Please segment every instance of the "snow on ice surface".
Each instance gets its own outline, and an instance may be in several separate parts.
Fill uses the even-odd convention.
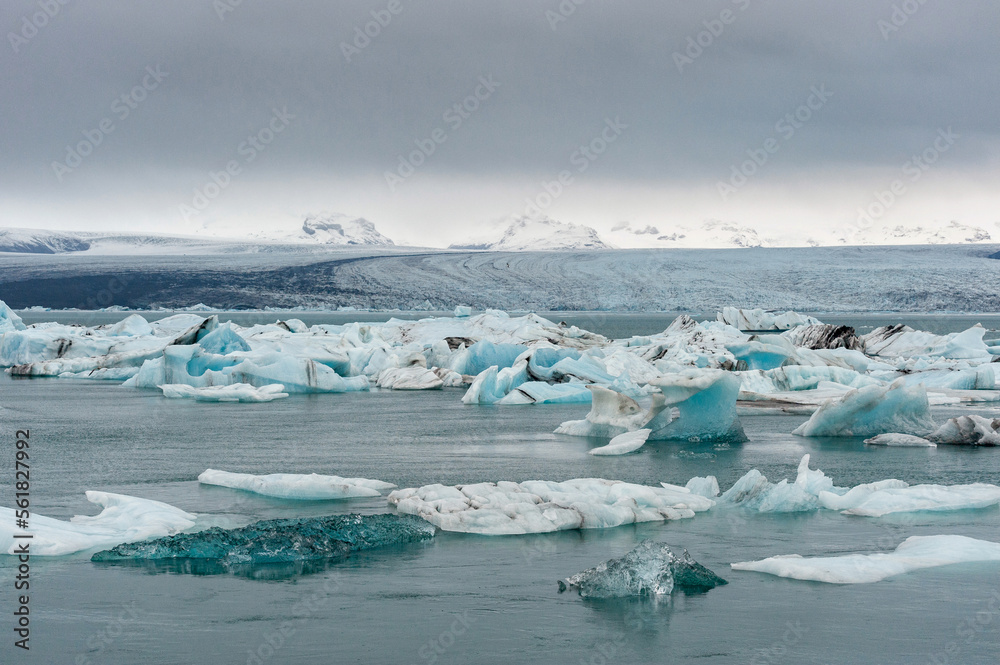
[[[197,569],[213,572],[239,572],[247,566],[296,563],[339,558],[354,552],[427,540],[436,535],[433,527],[413,517],[387,514],[367,515],[350,514],[310,518],[265,520],[235,529],[212,528],[195,533],[172,536],[141,543],[123,544],[94,554],[91,561],[106,562],[197,560],[218,565],[218,569],[202,567]]]
[[[149,539],[178,533],[194,527],[197,516],[162,502],[123,495],[97,491],[86,491],[87,500],[103,508],[97,516],[75,516],[68,522],[34,514],[31,518],[31,554],[38,556],[59,556],[96,548]],[[15,535],[15,510],[0,507],[0,551],[13,555],[16,544]]]
[[[821,509],[837,510],[851,515],[878,517],[890,514],[926,511],[937,512],[986,508],[1000,504],[1000,487],[982,483],[946,486],[938,485],[910,485],[902,480],[888,479],[847,488],[836,487],[831,479],[821,471],[809,469],[810,455],[805,455],[800,462],[796,478],[793,482],[770,483],[757,469],[752,469],[717,499],[720,506],[738,506],[754,512],[768,513],[806,512]],[[698,492],[706,479],[693,479],[691,491]]]
[[[865,440],[864,443],[868,445],[895,447],[936,447],[936,444],[925,438],[906,434],[890,433],[885,433]]]
[[[621,434],[615,437],[606,445],[589,451],[589,455],[602,456],[611,456],[622,455],[637,451],[645,444],[651,431],[647,429],[643,429]]]
[[[591,227],[556,221],[546,216],[534,217],[521,216],[512,220],[498,240],[469,240],[451,246],[452,249],[470,249],[500,251],[542,251],[583,249],[588,250],[605,249],[609,246],[602,241],[595,230]]]
[[[680,557],[674,554],[667,544],[646,540],[622,557],[604,562],[595,567],[574,575],[559,583],[560,593],[568,589],[577,591],[582,598],[615,598],[670,595],[674,590],[693,591],[705,591],[728,582],[692,559],[686,550]]]
[[[918,570],[960,563],[989,562],[1000,561],[1000,543],[975,539],[956,535],[938,535],[934,536],[910,536],[893,551],[868,554],[854,554],[826,557],[802,557],[798,555],[777,556],[758,561],[730,564],[734,570],[763,572],[781,577],[838,584],[874,583],[890,577]]]
[[[284,392],[284,386],[280,384],[268,384],[258,388],[244,383],[238,383],[222,386],[210,386],[198,388],[183,384],[164,384],[159,386],[166,398],[186,398],[208,402],[266,402],[288,397],[288,393]]]
[[[917,435],[925,435],[934,430],[936,426],[930,416],[927,392],[922,385],[907,387],[902,380],[897,380],[888,386],[870,386],[849,391],[840,398],[823,404],[807,421],[794,430],[794,434],[802,436],[873,436],[885,433],[899,433]]]
[[[563,482],[540,481],[484,483],[459,486],[430,485],[422,487],[396,490],[388,496],[399,512],[418,516],[447,531],[493,535],[507,535],[550,532],[564,530],[614,527],[634,523],[689,518],[712,507],[713,501],[678,487],[652,487],[602,479],[576,479]]]
[[[782,313],[772,312],[761,309],[752,309],[746,310],[733,307],[725,307],[721,312],[717,313],[717,320],[740,330],[757,331],[779,331],[788,330],[797,326],[819,324],[820,321],[812,317],[789,311]]]
[[[311,474],[279,474],[257,475],[237,473],[209,469],[199,475],[198,480],[203,484],[214,485],[247,491],[267,496],[287,499],[310,500],[333,500],[380,496],[382,491],[395,488],[395,485],[376,480],[361,478],[343,478],[338,476]]]

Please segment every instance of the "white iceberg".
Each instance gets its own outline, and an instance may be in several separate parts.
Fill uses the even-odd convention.
[[[885,433],[867,439],[863,442],[868,445],[878,446],[899,447],[936,447],[936,444],[925,438],[912,435],[896,433]]]
[[[587,388],[592,394],[591,408],[584,420],[563,422],[554,433],[611,439],[623,433],[645,428],[662,413],[667,411],[661,421],[676,418],[678,413],[676,409],[668,409],[662,393],[653,394],[650,408],[644,408],[634,399],[610,389],[590,384]]]
[[[722,311],[717,314],[717,320],[740,330],[753,331],[785,330],[804,325],[815,325],[821,323],[818,319],[791,311],[782,313],[767,311],[760,309],[741,309],[733,307],[724,307]]]
[[[679,487],[653,487],[601,479],[576,479],[563,482],[540,481],[484,483],[455,486],[432,485],[393,491],[388,498],[399,512],[418,516],[446,531],[492,535],[505,535],[552,532],[562,530],[617,527],[624,524],[689,518],[712,507],[714,501]]]
[[[640,448],[645,444],[651,431],[647,429],[643,429],[621,434],[615,437],[606,445],[589,451],[589,455],[603,456],[622,455],[637,451]]]
[[[59,556],[92,549],[112,547],[121,543],[134,542],[176,534],[194,528],[197,516],[162,502],[123,495],[97,491],[86,491],[86,498],[91,502],[102,507],[101,513],[95,516],[75,516],[68,522],[34,514],[30,518],[30,553],[34,556]],[[20,530],[15,531],[15,510],[0,507],[0,551],[13,555],[19,539],[14,537]]]
[[[758,561],[730,564],[734,570],[763,572],[781,577],[837,584],[849,584],[872,583],[894,576],[917,570],[961,563],[1000,561],[1000,543],[953,535],[938,535],[934,536],[910,536],[893,551],[868,554],[855,554],[827,557],[803,557],[799,555],[776,556]]]
[[[432,370],[421,366],[409,366],[396,368],[386,368],[379,373],[376,385],[381,388],[396,390],[425,390],[440,389],[444,386],[444,382],[440,376]]]
[[[382,491],[392,489],[397,486],[382,481],[362,478],[343,478],[338,476],[311,474],[279,474],[257,475],[227,472],[218,470],[208,469],[197,477],[200,483],[247,491],[271,497],[302,500],[335,500],[364,497],[379,497]]]
[[[837,510],[849,515],[876,517],[897,513],[919,512],[923,511],[938,512],[988,508],[1000,504],[1000,487],[982,483],[947,486],[932,484],[909,485],[901,480],[885,480],[874,483],[859,485],[842,494],[826,491],[819,492],[817,499],[823,508]]]
[[[25,330],[26,328],[21,318],[4,302],[0,299],[0,334],[11,331]]]
[[[935,426],[929,412],[929,404],[926,391],[922,385],[908,387],[898,379],[887,387],[871,386],[849,391],[840,398],[823,404],[807,421],[794,430],[793,434],[801,436],[826,436],[833,437],[864,436],[869,437],[885,433],[899,433],[917,435],[924,435],[934,430]]]
[[[917,357],[959,359],[978,359],[987,362],[991,360],[988,348],[983,339],[986,331],[983,327],[978,325],[964,331],[943,336],[915,330],[904,325],[896,325],[878,328],[861,337],[865,353],[870,356],[913,358]]]
[[[222,386],[194,387],[183,384],[164,384],[159,386],[165,398],[185,398],[208,402],[266,402],[289,397],[282,384],[268,384],[258,388],[248,384],[238,383]]]

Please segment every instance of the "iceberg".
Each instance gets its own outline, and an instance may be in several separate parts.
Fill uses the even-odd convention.
[[[363,497],[379,497],[382,491],[393,489],[395,485],[377,480],[361,478],[343,478],[338,476],[311,474],[279,474],[257,475],[227,472],[213,469],[208,469],[197,477],[200,483],[247,491],[271,497],[302,500],[336,500]]]
[[[644,445],[651,431],[647,429],[642,429],[618,435],[610,441],[607,445],[590,450],[588,454],[599,456],[624,455],[636,451]]]
[[[444,380],[434,371],[421,366],[410,366],[397,368],[386,368],[379,373],[376,385],[381,388],[396,390],[424,390],[441,389],[444,385]]]
[[[848,515],[879,517],[891,514],[926,511],[933,512],[979,509],[1000,505],[1000,487],[981,483],[947,486],[931,484],[911,485],[899,480],[885,480],[857,486],[842,494],[825,491],[819,492],[817,499],[824,508],[843,512]]]
[[[936,444],[924,438],[907,434],[891,433],[885,433],[864,440],[864,443],[868,445],[896,447],[936,447]]]
[[[739,361],[744,362],[748,370],[772,370],[780,367],[795,356],[795,347],[785,338],[775,335],[752,336],[749,341],[727,345],[726,349]]]
[[[0,300],[0,334],[11,331],[24,331],[26,327],[21,319],[4,301]]]
[[[616,527],[624,524],[689,518],[712,507],[715,502],[679,487],[653,487],[601,479],[576,479],[562,482],[540,481],[484,483],[455,486],[432,485],[393,491],[387,499],[400,513],[418,516],[446,531],[492,535],[508,535],[551,532],[565,530]]]
[[[912,571],[960,563],[989,562],[1000,561],[1000,543],[953,535],[937,535],[933,536],[910,536],[893,551],[868,554],[855,554],[827,557],[803,557],[799,555],[776,556],[758,561],[730,564],[733,570],[762,572],[781,577],[837,584],[851,584],[872,583]]]
[[[145,318],[138,314],[133,314],[113,325],[108,329],[107,334],[113,337],[135,337],[148,336],[153,334],[153,329]]]
[[[927,437],[932,441],[943,444],[983,446],[1000,446],[1000,419],[987,418],[976,415],[963,415],[949,420]]]
[[[810,456],[807,454],[801,459],[795,481],[790,484],[786,479],[774,485],[755,468],[741,478],[717,500],[722,504],[735,505],[760,513],[784,513],[813,511],[819,509],[820,505],[817,494],[834,489],[833,482],[822,471],[809,469]]]
[[[870,356],[915,358],[913,357],[960,359],[977,359],[988,363],[991,359],[984,337],[986,329],[978,325],[964,331],[941,336],[926,332],[916,331],[906,325],[882,326],[861,337],[865,353]]]
[[[826,436],[833,437],[864,436],[869,437],[890,432],[917,435],[924,435],[934,430],[935,425],[929,414],[929,404],[926,391],[922,385],[908,387],[898,379],[888,386],[872,386],[851,390],[840,398],[823,404],[807,421],[794,430],[793,434],[801,436]]]
[[[68,522],[34,514],[31,518],[31,539],[30,551],[32,556],[60,556],[87,550],[175,534],[193,528],[196,523],[197,516],[162,502],[100,491],[86,491],[87,501],[102,507],[102,511],[96,516],[75,516]],[[0,507],[0,551],[13,555],[18,541],[15,537],[15,510]]]
[[[717,320],[740,330],[753,331],[787,330],[798,326],[809,325],[816,325],[821,323],[818,319],[791,311],[782,313],[767,311],[760,309],[741,309],[733,307],[724,307],[722,311],[717,314]]]
[[[243,383],[237,383],[223,386],[210,386],[198,388],[183,384],[163,384],[159,386],[165,398],[187,398],[209,402],[266,402],[288,397],[282,384],[268,384],[259,388]]]
[[[258,565],[298,563],[339,558],[354,552],[423,541],[433,537],[436,530],[425,522],[412,517],[387,514],[365,515],[350,514],[315,518],[279,519],[262,521],[237,529],[212,528],[195,533],[175,535],[141,543],[125,543],[92,555],[93,562],[125,562],[179,560],[197,560],[213,562],[226,569]]]
[[[559,591],[576,590],[581,597],[597,599],[668,595],[677,590],[692,592],[704,592],[728,582],[692,559],[686,549],[679,558],[672,552],[667,544],[645,540],[624,556],[604,562],[595,567],[559,581]]]
[[[472,307],[469,306],[457,305],[454,310],[454,317],[458,318],[467,317],[471,316],[472,312]]]
[[[623,433],[645,428],[666,410],[667,412],[660,420],[661,424],[678,416],[677,409],[668,409],[662,393],[654,394],[652,404],[647,410],[641,407],[637,401],[630,397],[610,389],[594,385],[585,386],[592,394],[591,409],[584,420],[563,422],[554,433],[611,439]]]
[[[519,385],[495,403],[503,405],[553,404],[583,404],[590,403],[592,399],[592,393],[587,386],[575,383],[553,384],[536,381],[529,381]]]

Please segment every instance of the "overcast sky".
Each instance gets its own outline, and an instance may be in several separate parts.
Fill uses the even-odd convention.
[[[880,223],[928,225],[955,219],[1000,234],[1000,92],[1000,6],[993,0],[840,0],[834,3],[791,0],[470,2],[414,0],[341,1],[187,0],[155,1],[5,0],[0,8],[4,42],[0,50],[0,225],[63,229],[106,229],[172,232],[294,226],[307,213],[328,210],[366,217],[398,242],[440,245],[482,232],[504,216],[523,213],[531,201],[552,218],[608,229],[621,220],[665,229],[715,219],[759,226],[764,230],[831,229],[857,224],[859,207],[873,209]],[[872,206],[896,179],[903,185],[884,211]],[[926,151],[934,165],[906,164]]]

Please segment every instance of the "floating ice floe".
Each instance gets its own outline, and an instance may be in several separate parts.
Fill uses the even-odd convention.
[[[922,385],[907,387],[900,379],[885,387],[872,386],[851,390],[838,399],[823,404],[808,420],[792,432],[798,436],[873,436],[884,433],[898,433],[918,435],[926,434],[936,429],[929,412],[929,404],[926,391]]]
[[[987,418],[976,415],[964,415],[949,420],[927,437],[933,441],[941,444],[987,446],[991,447],[1000,445],[1000,419]]]
[[[399,512],[418,516],[447,531],[495,535],[542,533],[564,530],[614,527],[626,524],[687,518],[712,507],[715,502],[681,487],[653,487],[600,479],[577,479],[563,482],[538,481],[485,483],[457,486],[432,485],[393,491],[388,498]]]
[[[954,535],[938,535],[934,536],[913,536],[908,538],[893,551],[867,554],[854,554],[826,557],[803,557],[799,555],[776,556],[758,561],[730,564],[734,570],[763,572],[781,577],[838,584],[854,584],[878,582],[890,577],[918,570],[960,563],[989,562],[1000,561],[1000,543],[992,542]]]
[[[433,527],[415,518],[388,514],[366,515],[353,514],[314,518],[264,520],[238,529],[223,529],[215,527],[196,533],[178,535],[142,543],[123,544],[94,554],[91,559],[96,562],[115,562],[195,560],[217,564],[221,568],[217,572],[257,565],[298,563],[339,558],[354,552],[427,540],[436,534]]]
[[[108,547],[121,543],[134,542],[178,533],[195,527],[197,516],[162,502],[123,495],[97,491],[86,491],[86,498],[103,509],[97,516],[74,516],[69,522],[33,514],[30,523],[30,553],[34,556],[60,556],[101,547]],[[15,530],[15,510],[0,507],[0,551],[13,555],[19,539],[14,537],[21,530]]]
[[[754,512],[771,513],[805,512],[821,509],[837,510],[849,515],[877,517],[895,513],[927,511],[936,512],[986,508],[1000,504],[1000,487],[981,483],[948,486],[928,484],[910,485],[902,480],[888,479],[847,488],[838,487],[822,471],[809,468],[810,455],[804,455],[800,462],[795,480],[772,483],[756,469],[751,470],[717,499],[719,507],[738,506]],[[690,491],[705,493],[700,489],[716,479],[693,479],[689,483]]]
[[[599,456],[614,456],[627,454],[636,451],[644,445],[651,431],[647,429],[642,429],[618,435],[611,440],[607,445],[597,448],[591,449],[588,454]]]
[[[984,341],[985,328],[978,325],[964,331],[941,336],[926,332],[916,331],[906,325],[883,326],[861,337],[865,352],[868,356],[941,358],[954,359],[980,359],[988,362],[991,358],[987,346]]]
[[[210,386],[197,388],[184,384],[164,384],[159,386],[165,398],[187,398],[199,401],[214,402],[266,402],[289,397],[282,384],[268,384],[258,388],[244,383],[238,383],[222,386]]]
[[[885,433],[867,439],[863,442],[868,445],[878,446],[899,447],[936,447],[936,444],[925,438],[912,435],[895,433]]]
[[[21,318],[2,301],[0,301],[0,334],[12,331],[25,330],[26,328]]]
[[[595,567],[559,581],[559,591],[576,590],[581,597],[595,599],[669,595],[676,590],[692,592],[703,591],[727,584],[725,580],[692,559],[686,549],[681,556],[674,555],[667,544],[646,540],[622,557],[604,562]]]
[[[343,478],[338,476],[311,474],[279,474],[257,475],[230,472],[208,469],[197,477],[200,483],[242,490],[277,498],[305,500],[335,500],[364,497],[378,497],[384,491],[392,489],[397,486],[382,481],[362,478]]]

